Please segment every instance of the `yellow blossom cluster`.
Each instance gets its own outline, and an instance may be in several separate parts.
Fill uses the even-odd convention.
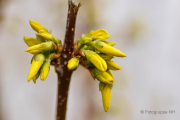
[[[112,74],[111,70],[121,70],[121,69],[112,59],[112,58],[117,57],[126,57],[126,55],[124,53],[117,49],[113,47],[116,43],[114,42],[108,42],[107,39],[110,38],[109,34],[103,29],[99,29],[95,31],[92,30],[87,33],[88,34],[84,34],[77,40],[76,41],[74,47],[74,55],[69,61],[67,66],[69,70],[73,70],[77,68],[79,64],[80,64],[87,68],[90,72],[93,78],[95,78],[100,81],[99,86],[99,90],[101,91],[103,104],[105,112],[107,112],[110,105],[111,95],[111,89],[114,82],[113,74]]]
[[[102,97],[103,106],[106,113],[108,110],[110,105],[111,95],[111,89],[113,85],[114,81],[113,72],[112,74],[111,70],[121,70],[121,69],[112,59],[115,57],[127,57],[124,53],[117,49],[113,47],[116,43],[114,42],[109,42],[106,40],[110,37],[106,30],[102,29],[99,29],[94,31],[92,30],[87,33],[88,34],[83,34],[80,38],[76,40],[73,47],[74,47],[73,51],[71,55],[71,59],[68,61],[67,68],[70,70],[75,70],[79,65],[80,64],[82,65],[89,70],[91,74],[94,79],[96,78],[99,82],[99,90],[101,91]],[[37,31],[36,38],[28,37],[24,37],[24,39],[25,43],[30,47],[25,50],[25,51],[30,53],[33,54],[32,60],[31,61],[31,65],[28,76],[28,82],[32,79],[35,84],[39,76],[40,76],[41,80],[45,80],[49,72],[50,68],[51,61],[54,56],[61,56],[62,46],[61,41],[53,35],[44,27],[39,23],[35,21],[30,20],[30,24],[33,30]]]
[[[60,49],[56,46],[61,46],[58,44],[61,44],[61,41],[54,36],[44,27],[39,23],[35,21],[30,20],[30,24],[33,30],[37,31],[36,38],[28,37],[24,37],[24,39],[25,43],[30,47],[26,49],[25,52],[29,52],[29,53],[33,54],[32,60],[31,61],[31,65],[28,76],[28,82],[32,79],[35,84],[36,82],[36,81],[40,75],[41,80],[45,80],[48,74],[50,69],[50,64],[52,56],[53,58],[54,53],[55,53]]]

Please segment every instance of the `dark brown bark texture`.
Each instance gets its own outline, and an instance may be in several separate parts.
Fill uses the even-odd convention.
[[[55,65],[55,70],[58,76],[58,88],[57,105],[57,113],[56,120],[65,120],[66,118],[67,101],[68,97],[69,86],[71,78],[72,72],[74,71],[68,70],[67,65],[68,61],[71,59],[71,54],[73,53],[74,41],[75,30],[76,20],[77,14],[80,6],[80,2],[78,5],[76,5],[70,0],[68,2],[68,13],[67,18],[66,29],[64,43],[62,52],[60,57],[60,65],[56,66]]]

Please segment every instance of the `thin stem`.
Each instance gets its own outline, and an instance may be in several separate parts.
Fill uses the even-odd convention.
[[[66,112],[68,96],[69,86],[71,78],[72,72],[74,71],[68,70],[67,65],[68,61],[71,59],[71,55],[73,51],[74,43],[74,37],[75,31],[76,19],[77,15],[80,5],[81,4],[76,5],[70,0],[68,2],[68,11],[66,27],[65,39],[64,40],[63,50],[60,57],[60,65],[56,66],[55,67],[56,72],[58,76],[58,88],[57,105],[57,113],[56,120],[65,120],[66,118]]]

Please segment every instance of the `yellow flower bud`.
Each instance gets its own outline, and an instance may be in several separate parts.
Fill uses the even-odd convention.
[[[104,53],[115,56],[120,57],[126,57],[126,55],[122,52],[115,48],[103,42],[99,41],[95,41],[91,42],[91,45],[96,48],[99,52]]]
[[[101,82],[100,81],[99,87],[100,85],[100,89],[102,96],[102,100],[105,113],[106,112],[108,111],[110,105],[111,97],[111,92],[112,84],[105,84]]]
[[[113,46],[117,43],[115,42],[109,42],[103,39],[104,40],[98,40],[105,43],[111,46]]]
[[[88,50],[84,51],[85,54],[87,59],[88,60],[95,65],[98,69],[102,71],[106,71],[107,69],[107,65],[104,59],[102,59],[99,55],[92,51]]]
[[[107,42],[108,45],[113,46],[117,43],[115,42]]]
[[[101,53],[99,54],[104,60],[108,60],[114,58],[113,55],[109,55]]]
[[[106,61],[108,68],[108,69],[115,70],[121,70],[121,68],[112,60],[106,60]]]
[[[40,30],[38,35],[39,35],[47,40],[52,41],[57,44],[61,43],[60,42],[60,40],[55,37],[51,34],[43,30]]]
[[[39,70],[33,78],[32,77],[34,84],[36,84],[36,80],[37,80],[40,74],[40,72]]]
[[[95,31],[92,31],[94,30],[89,31],[86,35],[84,34],[79,38],[78,43],[77,43],[80,48],[81,44],[86,44],[92,41],[92,40],[101,39],[106,39],[110,37],[108,33],[103,29],[99,29]]]
[[[114,76],[111,70],[108,69],[106,72],[110,74],[113,79],[114,77]]]
[[[49,33],[43,30],[40,30],[38,35],[39,35],[48,40],[51,40],[53,35],[52,35]]]
[[[50,68],[50,62],[52,61],[48,60],[43,64],[43,65],[40,71],[41,75],[40,76],[41,80],[45,80],[47,78]]]
[[[98,30],[92,32],[93,36],[93,39],[105,39],[110,38],[110,37],[106,30],[102,29],[98,29]]]
[[[50,66],[51,58],[53,57],[54,53],[51,53],[47,58],[43,65],[42,66],[41,70],[40,71],[40,75],[41,73],[40,77],[42,81],[46,79],[48,75],[50,70]]]
[[[39,30],[43,30],[47,32],[48,32],[47,28],[44,27],[39,23],[35,21],[29,20],[31,26],[33,30],[35,30],[37,32],[41,31]]]
[[[95,78],[100,81],[104,83],[110,84],[114,83],[114,80],[109,73],[101,71],[96,68],[94,68],[93,71]]]
[[[79,64],[79,59],[77,58],[73,58],[71,59],[70,59],[67,66],[69,70],[74,70],[76,67],[77,69],[77,67]]]
[[[24,40],[26,44],[30,47],[36,45],[40,43],[37,39],[30,37],[25,37],[24,35]]]
[[[28,82],[35,76],[44,62],[45,60],[45,56],[42,54],[37,54],[34,56],[33,57],[31,65],[28,76]]]
[[[88,43],[92,41],[92,37],[87,37],[86,35],[82,35],[79,39],[78,42],[78,46],[80,44],[84,44]]]
[[[42,53],[48,51],[52,51],[53,49],[53,44],[52,46],[53,42],[49,41],[50,42],[44,42],[37,45],[32,46],[25,50],[25,52],[28,52],[33,54]]]

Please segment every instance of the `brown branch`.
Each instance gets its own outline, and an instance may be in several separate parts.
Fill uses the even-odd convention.
[[[73,51],[74,43],[74,37],[75,31],[76,19],[79,8],[81,4],[79,2],[78,6],[74,4],[71,0],[69,0],[68,3],[68,13],[67,17],[66,30],[64,42],[63,49],[60,60],[60,65],[57,65],[56,63],[55,69],[58,76],[58,93],[57,100],[57,113],[56,120],[65,120],[66,118],[66,113],[67,103],[69,87],[71,76],[73,71],[69,70],[68,71],[67,64],[70,59],[71,59],[71,55]]]

